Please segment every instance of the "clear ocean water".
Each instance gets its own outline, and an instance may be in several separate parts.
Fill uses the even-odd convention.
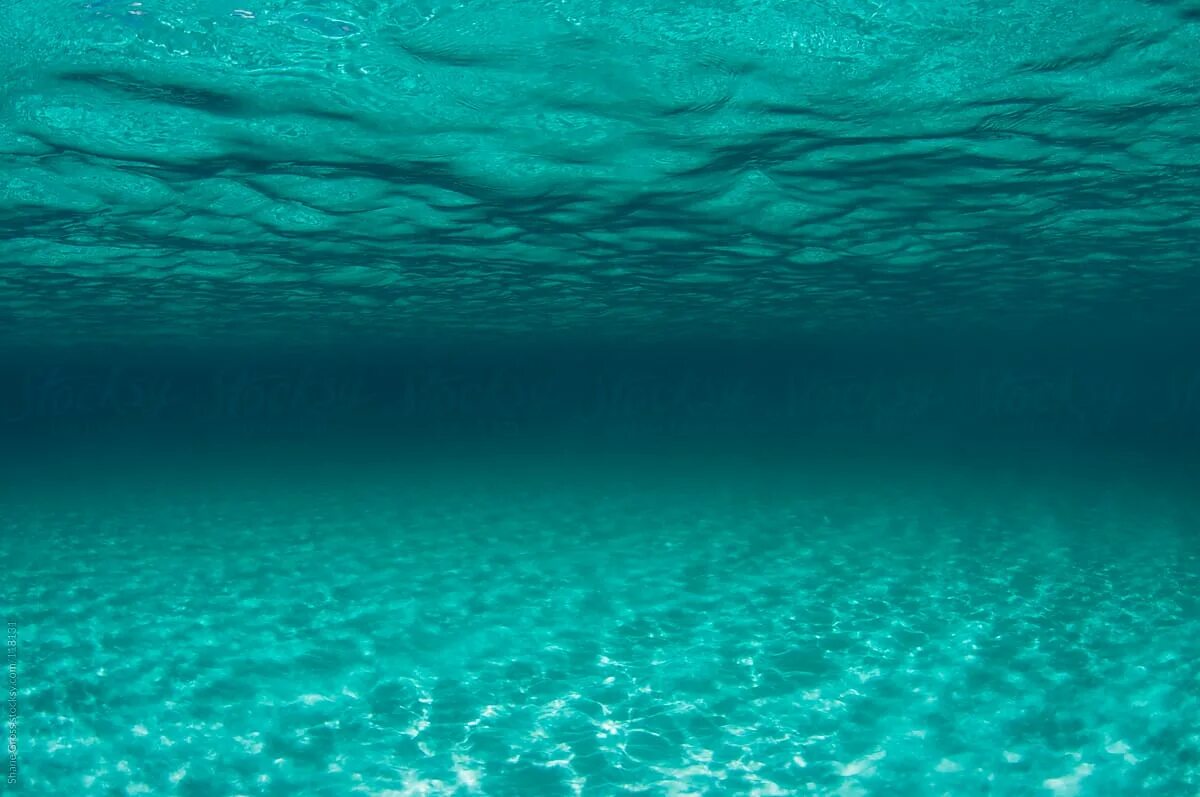
[[[846,0],[662,3],[488,0],[5,0],[0,6],[0,614],[5,615],[3,792],[52,797],[297,797],[715,795],[1200,797],[1200,7],[1190,0],[1108,0],[1099,3]]]

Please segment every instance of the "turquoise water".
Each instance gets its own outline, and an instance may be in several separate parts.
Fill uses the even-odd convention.
[[[1194,197],[1200,194],[1198,16],[1191,1],[1108,0],[1102,3],[933,0],[691,3],[481,0],[329,0],[8,0],[0,11],[1,311],[10,322],[6,337],[27,341],[225,338],[423,338],[568,335],[641,339],[709,334],[745,338],[906,326],[1006,328],[1082,319],[1108,326],[1194,319],[1200,290],[1193,254],[1200,240]]]
[[[346,797],[694,795],[1200,797],[1200,8],[1191,0],[992,2],[921,0],[606,2],[571,0],[5,0],[0,3],[0,608],[5,624],[5,792],[51,797]]]
[[[160,478],[147,493],[108,489],[62,502],[34,501],[7,515],[4,529],[28,533],[16,556],[28,689],[22,700],[29,794],[335,795],[872,794],[1195,794],[1199,791],[1200,557],[1196,501],[1111,471],[1069,483],[997,464],[902,473],[893,465],[856,466],[856,479],[818,469],[723,467],[668,477],[641,462],[593,468],[564,461],[512,463],[502,459],[428,472],[359,471],[351,484],[329,476],[284,487],[259,478]]]

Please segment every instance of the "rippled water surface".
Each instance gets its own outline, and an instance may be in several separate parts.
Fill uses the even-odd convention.
[[[1200,172],[1200,13],[1186,0],[1108,0],[1102,3],[913,1],[647,3],[547,0],[301,2],[297,0],[7,0],[0,15],[0,309],[21,339],[273,334],[405,336],[562,331],[655,337],[701,329],[742,336],[901,323],[1010,323],[1104,315],[1126,323],[1183,316],[1197,310]]]
[[[1194,0],[690,0],[0,0],[0,612],[5,616],[9,776],[31,797],[344,797],[887,796],[1200,796],[1200,163],[1200,8]]]

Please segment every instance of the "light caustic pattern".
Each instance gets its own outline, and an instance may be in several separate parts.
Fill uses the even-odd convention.
[[[368,795],[685,795],[1195,794],[1200,787],[1200,620],[1197,543],[1179,505],[1130,499],[1089,507],[1047,497],[968,504],[932,494],[751,495],[733,490],[643,492],[582,487],[551,492],[462,490],[437,500],[390,491],[199,501],[19,513],[4,520],[29,531],[14,584],[23,637],[23,777],[30,792],[48,797],[122,794]]]
[[[731,336],[918,322],[946,324],[1102,315],[1124,308],[1130,322],[1195,311],[1200,291],[1194,256],[1200,242],[1194,199],[1200,192],[1198,17],[1188,3],[1112,0],[1083,7],[1073,2],[631,2],[627,0],[336,2],[196,0],[7,0],[0,12],[0,313],[9,337],[79,339],[299,332],[372,336],[559,331],[641,336],[702,330]]]

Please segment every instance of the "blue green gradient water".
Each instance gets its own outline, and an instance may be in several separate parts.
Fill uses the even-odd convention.
[[[49,797],[297,797],[713,795],[1200,796],[1200,89],[1200,10],[1185,0],[1074,3],[890,1],[671,3],[219,0],[8,0],[0,5],[0,608],[20,644],[4,673],[19,793]]]
[[[940,360],[957,378],[930,376],[930,365],[797,362],[720,361],[640,348],[621,357],[576,348],[512,363],[444,353],[434,360],[372,357],[384,373],[369,378],[362,363],[207,361],[128,364],[121,370],[24,364],[23,401],[11,401],[0,492],[5,611],[19,623],[22,788],[39,795],[256,795],[965,794],[1195,794],[1200,787],[1200,550],[1195,403],[1162,363],[1069,374]]]

